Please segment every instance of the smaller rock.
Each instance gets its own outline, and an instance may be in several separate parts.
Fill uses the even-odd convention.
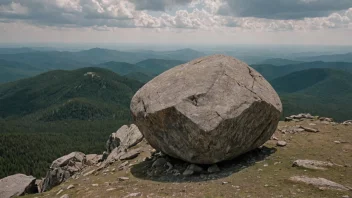
[[[123,170],[129,163],[129,161],[126,161],[124,162],[118,166],[118,170]]]
[[[91,171],[84,173],[83,176],[85,176],[85,177],[90,175],[96,172],[96,170],[91,170]]]
[[[140,150],[138,149],[132,149],[134,150],[127,151],[125,154],[121,155],[119,159],[122,160],[130,160],[135,158],[140,154]]]
[[[331,118],[324,117],[320,117],[319,120],[322,121],[329,122],[333,122],[333,119]]]
[[[134,197],[138,197],[142,195],[143,194],[139,192],[137,193],[132,193],[128,195],[127,195],[124,197],[122,198]]]
[[[272,135],[271,140],[277,140],[279,139],[275,136],[273,136]]]
[[[93,187],[98,187],[100,185],[98,184],[92,184]]]
[[[66,194],[60,197],[61,198],[70,198],[68,194]]]
[[[340,141],[334,141],[334,143],[338,144],[342,144],[341,143]]]
[[[126,181],[130,179],[127,177],[119,177],[118,180],[121,181]]]
[[[192,164],[187,167],[187,168],[183,173],[184,176],[187,176],[192,175],[196,173],[200,173],[203,172],[203,168],[197,165],[193,164]]]
[[[325,121],[321,121],[322,124],[329,125],[330,123],[331,122]]]
[[[173,165],[169,162],[168,162],[164,165],[167,167],[167,171],[171,171],[173,167]]]
[[[72,189],[76,187],[73,185],[70,185],[66,188],[69,189],[67,190]]]
[[[155,161],[154,162],[152,165],[152,168],[157,168],[164,167],[164,166],[167,162],[168,161],[164,158],[159,158]]]
[[[277,144],[277,146],[283,147],[287,145],[287,142],[285,141],[278,141]]]
[[[304,183],[310,185],[311,185],[322,190],[328,189],[329,190],[348,191],[349,191],[349,188],[335,182],[328,180],[324,178],[312,178],[305,176],[294,176],[289,179],[289,180],[293,182]]]
[[[348,195],[343,195],[342,198],[350,198],[350,196]]]
[[[307,127],[301,126],[299,127],[305,130],[305,131],[310,132],[316,133],[320,131],[317,129]]]
[[[116,190],[116,188],[110,188],[106,190],[108,192]]]
[[[295,167],[301,167],[309,169],[320,170],[326,170],[328,166],[329,167],[333,167],[331,166],[335,165],[329,162],[313,160],[297,160],[295,161],[294,161],[292,166]]]
[[[57,193],[56,195],[58,195],[62,193],[63,191],[63,189],[60,189]]]
[[[210,167],[208,167],[207,171],[210,173],[215,173],[220,171],[220,169],[217,164],[215,164],[211,165]]]
[[[314,123],[309,123],[310,126],[316,126],[316,124]]]
[[[230,183],[225,181],[221,183],[224,185]]]

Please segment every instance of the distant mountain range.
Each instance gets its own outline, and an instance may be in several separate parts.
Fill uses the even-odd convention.
[[[275,79],[270,82],[276,91],[278,92],[283,103],[284,111],[284,116],[287,116],[303,112],[308,112],[322,116],[331,116],[339,121],[351,119],[352,115],[352,107],[351,103],[352,99],[352,73],[344,71],[322,68],[316,68],[295,72]]]
[[[174,66],[205,55],[204,53],[189,49],[184,49],[180,50],[159,52],[153,51],[127,52],[97,48],[77,52],[43,51],[39,51],[29,48],[0,48],[0,78],[1,76],[0,83],[8,82],[32,76],[47,71],[60,69],[71,70],[90,66],[108,68],[122,75],[128,74],[132,72],[142,72],[152,76],[160,73]]]
[[[341,70],[345,71],[352,72],[352,63],[338,62],[324,62],[318,61],[316,62],[306,62],[298,64],[287,65],[283,66],[265,65],[251,65],[251,66],[264,76],[267,80],[272,80],[279,77],[284,76],[293,72],[305,70],[315,68],[327,68]]]
[[[324,55],[317,56],[301,57],[297,58],[297,60],[306,61],[316,61],[333,62],[352,62],[352,53],[348,53],[344,54],[340,54]]]
[[[303,63],[303,61],[298,61],[286,59],[278,58],[274,58],[270,59],[266,59],[266,60],[259,63],[259,64],[268,65],[281,66],[285,65],[298,64]]]

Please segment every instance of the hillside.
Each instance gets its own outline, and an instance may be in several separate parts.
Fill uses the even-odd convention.
[[[108,70],[99,68],[85,68],[72,71],[51,71],[34,77],[0,85],[0,178],[18,172],[39,176],[44,176],[45,172],[51,161],[64,154],[73,150],[81,150],[85,152],[101,152],[104,146],[107,135],[122,125],[131,121],[129,107],[131,96],[141,87],[142,83],[116,74]]]
[[[159,74],[171,68],[185,63],[184,61],[177,60],[173,60],[155,59],[150,59],[146,60],[136,63],[136,65],[142,68],[143,68],[152,74]]]
[[[315,62],[309,62],[297,64],[281,66],[267,65],[251,65],[251,68],[252,67],[260,73],[268,80],[272,80],[279,77],[284,76],[293,72],[305,70],[315,68],[327,68],[340,70],[352,72],[352,63],[340,62],[324,62],[319,61]]]
[[[97,165],[90,166],[65,182],[42,194],[25,195],[26,198],[43,197],[55,197],[59,198],[64,195],[71,197],[100,197],[104,198],[115,197],[168,197],[211,198],[215,197],[228,198],[238,197],[255,198],[261,197],[266,198],[296,197],[309,198],[346,198],[352,196],[352,191],[335,189],[344,186],[351,189],[352,181],[350,177],[352,173],[351,165],[352,137],[352,126],[331,123],[325,124],[318,120],[306,120],[297,122],[280,122],[278,127],[272,139],[268,141],[261,147],[251,152],[245,154],[235,159],[217,164],[219,171],[210,174],[207,165],[201,165],[201,172],[187,177],[182,173],[190,164],[156,152],[145,140],[129,150],[138,150],[140,154],[127,160],[118,160],[107,167],[102,169]],[[290,178],[295,176],[306,176],[312,178],[323,178],[335,182],[328,185],[309,185],[302,182],[293,182]],[[320,131],[318,133],[306,132],[289,133],[284,131],[297,129],[297,125],[312,127]],[[328,166],[313,164],[309,166],[295,165],[296,160],[309,160],[315,162],[329,163]],[[283,147],[277,145],[277,140],[284,141],[288,144]]]
[[[271,58],[273,59],[268,59],[259,63],[260,64],[268,65],[281,66],[285,65],[298,64],[302,63],[302,61],[298,61],[286,59],[278,58]]]
[[[310,69],[292,73],[288,75],[272,80],[271,83],[274,88],[279,94],[284,106],[284,116],[306,111],[325,116],[332,116],[339,121],[345,120],[351,118],[352,114],[352,107],[350,104],[352,100],[352,73],[337,70],[327,69]]]
[[[13,81],[31,76],[38,74],[41,72],[43,71],[39,69],[29,65],[23,63],[19,63],[14,61],[8,61],[1,59],[0,60],[0,83],[4,83]]]
[[[348,53],[344,54],[340,54],[324,55],[317,56],[301,57],[297,58],[297,60],[306,61],[316,61],[333,62],[352,62],[352,53]]]
[[[83,120],[109,118],[125,118],[129,111],[129,105],[130,99],[138,88],[142,85],[140,82],[120,76],[108,70],[97,68],[85,68],[72,71],[63,71],[61,70],[48,72],[35,77],[1,85],[0,88],[0,104],[0,117],[4,118],[13,117],[17,118],[26,117],[36,120],[53,120],[76,119]]]
[[[123,62],[117,62],[112,61],[108,62],[97,65],[95,66],[105,68],[110,70],[120,75],[126,75],[130,73],[138,72],[143,73],[148,73],[148,70],[145,69],[138,66],[137,65]]]
[[[131,73],[130,73],[126,75],[125,76],[125,77],[139,81],[143,83],[146,83],[152,79],[153,79],[153,76],[152,75],[148,75],[144,73],[140,72],[133,72]]]

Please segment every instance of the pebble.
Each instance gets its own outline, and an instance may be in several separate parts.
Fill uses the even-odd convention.
[[[60,197],[61,198],[69,198],[69,196],[70,195],[66,194]]]
[[[139,192],[137,193],[132,193],[128,195],[127,195],[123,198],[134,197],[140,196],[143,194]]]
[[[74,185],[69,185],[67,188],[68,190],[71,189],[75,188]]]
[[[285,141],[278,141],[277,144],[277,146],[283,147],[287,145],[287,142]]]
[[[98,187],[100,185],[98,184],[92,184],[93,187]]]
[[[58,195],[62,193],[63,191],[63,189],[61,189],[61,191],[60,189],[56,195]]]
[[[112,191],[117,189],[115,188],[110,188],[106,190],[107,192]]]
[[[118,180],[121,181],[126,181],[130,179],[127,177],[119,177]]]

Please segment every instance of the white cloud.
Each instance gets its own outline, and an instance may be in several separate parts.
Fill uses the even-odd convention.
[[[19,21],[40,26],[59,27],[72,27],[76,28],[89,27],[99,30],[106,30],[116,28],[152,28],[156,30],[165,29],[170,30],[191,29],[226,31],[253,31],[257,32],[288,31],[302,31],[319,29],[343,28],[352,28],[352,7],[344,11],[334,12],[322,17],[307,17],[300,19],[272,19],[272,17],[262,17],[248,16],[243,17],[228,15],[218,15],[219,12],[231,11],[234,5],[242,5],[245,0],[235,0],[233,5],[229,0],[117,0],[8,0],[4,0],[0,2],[0,21],[12,22]],[[294,0],[294,6],[303,6],[298,3],[320,6],[330,5],[331,0]],[[348,5],[347,0],[343,0],[332,9],[340,9],[344,5]],[[249,0],[246,5],[253,6],[252,3],[260,0]],[[178,9],[171,11],[166,10],[173,7]],[[260,3],[256,9],[265,9],[260,7]],[[180,8],[179,5],[188,6]],[[158,10],[152,12],[147,10]],[[286,14],[293,14],[287,11]],[[228,8],[224,11],[224,6]],[[243,9],[248,8],[244,5]],[[286,5],[292,5],[286,2]],[[271,6],[269,2],[267,6]]]

